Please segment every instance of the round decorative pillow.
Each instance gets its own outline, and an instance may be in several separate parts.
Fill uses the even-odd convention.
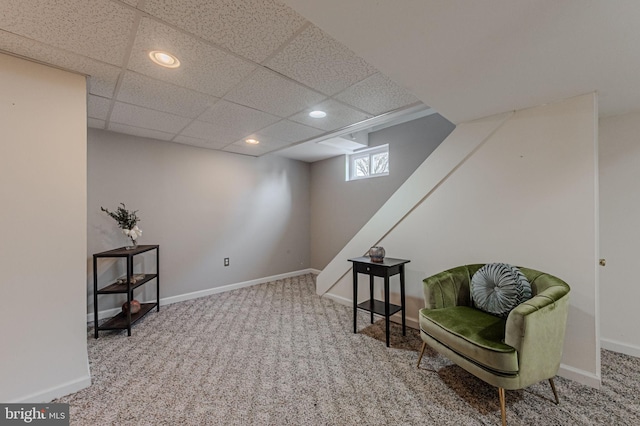
[[[477,308],[500,317],[506,318],[511,310],[523,302],[531,298],[532,296],[530,284],[527,279],[518,268],[512,265],[501,263],[492,263],[485,265],[474,274],[471,280],[471,297],[474,304]]]

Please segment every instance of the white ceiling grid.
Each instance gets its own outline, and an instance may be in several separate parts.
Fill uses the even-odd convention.
[[[0,50],[88,75],[88,126],[117,132],[219,150],[257,156],[295,144],[393,110],[419,103],[417,99],[290,8],[276,0],[3,0],[0,4]],[[147,56],[150,50],[164,50],[176,55],[182,63],[178,69],[165,69],[153,64]],[[310,118],[307,113],[314,109],[322,109],[329,115],[323,120]],[[259,139],[260,145],[248,145],[243,141],[250,136]]]

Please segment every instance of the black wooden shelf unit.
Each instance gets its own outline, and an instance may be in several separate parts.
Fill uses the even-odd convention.
[[[97,339],[101,330],[106,330],[127,329],[130,337],[132,325],[142,318],[154,308],[159,312],[159,297],[160,293],[159,280],[159,245],[140,245],[130,250],[124,247],[94,254],[93,258],[94,292],[94,337]],[[151,303],[141,303],[141,308],[139,312],[132,314],[130,308],[125,315],[123,311],[98,326],[98,294],[126,294],[127,298],[128,306],[131,306],[131,301],[134,299],[133,294],[134,290],[148,283],[155,279],[156,289],[156,301]],[[97,266],[100,258],[125,258],[127,264],[126,283],[116,282],[99,289],[98,285]],[[147,252],[152,250],[156,250],[156,273],[137,274],[137,275],[145,275],[132,284],[133,274],[133,262],[134,256]]]

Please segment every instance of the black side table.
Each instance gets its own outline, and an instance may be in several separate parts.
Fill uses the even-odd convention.
[[[405,284],[404,265],[411,260],[388,258],[384,258],[383,262],[372,262],[369,257],[360,257],[347,260],[353,263],[353,294],[354,316],[354,333],[357,333],[357,308],[371,312],[371,324],[374,320],[374,313],[385,317],[386,333],[386,346],[389,347],[389,342],[390,316],[401,310],[403,336],[406,335],[405,302]],[[357,304],[358,281],[358,273],[369,274],[370,300]],[[400,306],[389,303],[389,277],[397,274],[400,275],[401,304]],[[374,276],[384,277],[384,302],[373,299]]]

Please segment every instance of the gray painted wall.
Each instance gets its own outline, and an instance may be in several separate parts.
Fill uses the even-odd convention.
[[[390,176],[345,182],[345,157],[341,156],[313,163],[311,169],[311,267],[322,270],[386,201],[430,154],[453,130],[455,126],[437,113],[423,118],[391,127],[369,134],[369,145],[373,147],[389,143],[390,152]]]
[[[310,268],[309,241],[309,164],[274,156],[255,158],[93,129],[88,130],[88,273],[87,280],[89,312],[93,312],[93,283],[91,257],[94,253],[123,246],[127,239],[118,229],[115,221],[99,210],[101,206],[114,210],[121,201],[130,209],[139,210],[140,228],[144,231],[139,244],[160,244],[161,297],[165,298],[294,271]],[[98,265],[99,280],[102,286],[124,272],[124,265],[106,261]],[[123,301],[111,296],[106,296],[99,300],[99,311],[119,306]],[[135,268],[154,271],[155,265],[153,255],[139,258]],[[155,296],[151,292],[153,286],[148,286],[142,298]],[[223,267],[223,257],[230,257],[230,267]]]

